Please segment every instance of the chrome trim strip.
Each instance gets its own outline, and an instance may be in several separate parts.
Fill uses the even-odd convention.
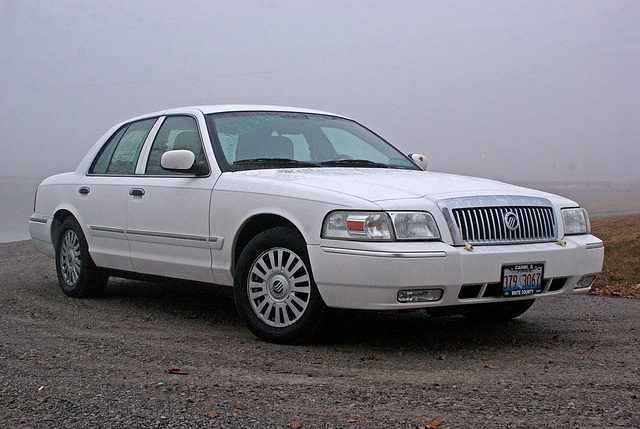
[[[587,243],[586,245],[586,249],[593,249],[604,248],[604,243],[600,242],[601,243]]]
[[[35,217],[31,217],[29,220],[29,221],[37,223],[41,223],[46,224],[48,222],[47,219],[43,219]]]
[[[157,232],[140,230],[127,230],[118,228],[99,226],[88,226],[93,231],[106,233],[127,234],[132,236],[145,237],[159,239],[163,239],[184,240],[201,243],[208,243],[212,249],[219,250],[221,249],[224,242],[223,237],[204,236],[181,234]]]
[[[131,230],[127,229],[126,232],[127,234],[144,236],[161,238],[178,239],[188,240],[202,242],[207,242],[208,238],[205,236],[187,235],[183,234],[167,233],[149,231],[137,230]]]
[[[447,256],[447,253],[443,251],[411,252],[399,252],[377,251],[350,249],[337,248],[321,246],[321,250],[326,253],[362,256],[377,257],[411,258],[443,258]]]
[[[94,225],[88,227],[94,231],[115,233],[124,234],[126,230],[119,228],[110,227],[96,226],[92,226]]]

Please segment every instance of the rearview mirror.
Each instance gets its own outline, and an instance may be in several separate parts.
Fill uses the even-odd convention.
[[[427,161],[425,156],[421,154],[410,154],[409,156],[414,163],[423,170],[423,171],[427,169]]]

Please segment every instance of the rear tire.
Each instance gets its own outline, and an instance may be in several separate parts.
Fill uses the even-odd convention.
[[[533,304],[536,299],[531,299],[527,300],[520,300],[511,302],[507,302],[483,304],[470,305],[461,310],[460,314],[467,318],[475,321],[490,322],[498,322],[511,320],[525,313]]]
[[[320,326],[325,314],[326,307],[314,282],[305,242],[299,233],[292,228],[278,227],[262,232],[250,241],[242,252],[237,264],[234,279],[234,298],[240,316],[254,334],[265,341],[286,344],[297,344],[309,341]]]
[[[88,244],[80,226],[74,218],[69,217],[63,221],[58,241],[56,247],[56,267],[59,283],[64,293],[68,296],[77,298],[96,297],[102,294],[108,281],[108,275],[94,265],[88,250]]]

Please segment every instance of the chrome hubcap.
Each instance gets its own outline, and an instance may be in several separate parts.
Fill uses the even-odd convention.
[[[300,257],[289,249],[283,248],[272,248],[261,254],[254,262],[249,272],[248,291],[249,301],[254,312],[260,320],[270,326],[280,328],[290,326],[301,318],[309,304],[311,289],[311,281],[308,269]]]
[[[81,255],[80,242],[77,236],[73,231],[69,230],[63,235],[60,251],[60,264],[62,277],[67,284],[71,286],[75,285],[79,277],[81,270]]]

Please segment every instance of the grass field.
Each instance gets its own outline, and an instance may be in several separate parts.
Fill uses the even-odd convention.
[[[640,214],[592,219],[591,224],[592,234],[603,240],[605,248],[604,266],[602,272],[596,281],[592,289],[592,293],[600,295],[640,298]]]

